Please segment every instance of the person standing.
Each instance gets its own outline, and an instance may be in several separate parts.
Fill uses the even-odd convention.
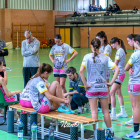
[[[4,56],[8,56],[8,49],[7,49],[5,41],[2,39],[0,39],[0,59],[3,63],[3,67],[4,65],[6,68],[6,63],[4,57]],[[0,72],[0,74],[3,78],[4,76],[4,72]]]
[[[56,44],[52,47],[50,52],[49,57],[51,61],[53,64],[53,72],[55,79],[55,81],[58,81],[60,83],[63,93],[67,93],[65,86],[65,83],[67,75],[66,75],[65,71],[66,71],[68,67],[68,63],[78,55],[77,51],[75,50],[67,44],[62,42],[62,38],[60,34],[57,34],[54,39]],[[67,57],[68,54],[72,54],[72,55],[68,60]]]
[[[21,52],[23,57],[23,71],[24,87],[25,87],[30,78],[34,75],[35,75],[40,64],[39,60],[38,51],[39,53],[40,42],[34,37],[32,35],[31,31],[27,30],[26,30],[24,34],[24,35],[26,39],[23,41],[22,42]]]

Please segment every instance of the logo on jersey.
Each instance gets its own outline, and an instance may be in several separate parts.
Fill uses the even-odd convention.
[[[42,88],[44,88],[46,87],[42,84],[40,84],[41,89]]]

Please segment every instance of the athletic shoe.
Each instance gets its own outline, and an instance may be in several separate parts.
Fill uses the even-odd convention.
[[[117,120],[116,113],[115,115],[111,114],[110,113],[110,117],[112,121],[113,121]]]
[[[84,107],[78,107],[78,114],[83,114],[84,112]]]
[[[114,135],[114,131],[111,132],[110,129],[107,129],[106,131],[105,140],[113,140]]]
[[[133,125],[134,121],[133,123],[133,118],[130,118],[132,119],[124,123],[127,125]]]
[[[126,118],[127,116],[126,112],[119,112],[121,113],[117,114],[117,118]]]
[[[58,111],[63,113],[74,114],[74,110],[73,112],[70,108],[66,107],[66,105],[62,105],[64,106],[59,106],[58,110],[57,108]]]
[[[86,112],[90,111],[90,107],[89,103],[88,103],[84,105],[84,107],[86,110]]]
[[[131,138],[135,138],[139,139],[140,137],[140,132],[139,131],[135,132],[133,131],[131,132],[127,134],[126,133],[126,137]]]

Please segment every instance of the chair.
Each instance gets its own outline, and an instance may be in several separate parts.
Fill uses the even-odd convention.
[[[0,123],[0,125],[3,125],[6,121],[6,115],[9,104],[10,105],[19,103],[19,101],[11,102],[6,102],[3,95],[2,91],[0,89],[0,108],[4,108],[4,119],[2,123]]]

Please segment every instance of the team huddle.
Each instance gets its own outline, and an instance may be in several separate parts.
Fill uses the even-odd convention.
[[[89,104],[92,116],[93,119],[98,119],[98,110],[102,111],[104,116],[104,121],[110,134],[114,137],[114,131],[112,130],[111,121],[115,120],[119,117],[127,117],[127,115],[124,106],[124,101],[121,89],[121,86],[125,78],[125,71],[129,71],[129,75],[128,90],[129,95],[132,106],[133,117],[127,124],[131,121],[134,125],[134,131],[131,132],[125,135],[130,138],[140,138],[139,124],[140,118],[140,113],[139,109],[140,105],[140,35],[131,34],[127,36],[128,44],[132,47],[134,46],[135,49],[126,65],[125,64],[126,54],[127,54],[125,46],[122,40],[114,36],[110,41],[111,47],[108,42],[107,37],[104,31],[101,31],[95,35],[97,36],[91,42],[91,49],[92,53],[86,54],[81,63],[80,71],[79,75],[74,67],[68,67],[68,63],[78,55],[77,51],[72,48],[66,43],[62,43],[62,39],[60,34],[57,34],[54,39],[56,44],[52,47],[49,56],[50,59],[53,64],[53,68],[50,64],[42,63],[39,67],[36,74],[29,80],[20,96],[20,104],[24,107],[34,108],[36,112],[42,113],[46,113],[52,110],[58,109],[58,111],[68,113],[74,113],[73,110],[78,109],[78,114],[82,114],[84,111],[84,106]],[[121,112],[116,115],[116,101],[115,92],[118,96],[119,102],[120,104]],[[48,81],[48,78],[53,71],[55,81],[50,84]],[[117,50],[114,61],[112,61],[110,57],[112,52],[112,48]],[[69,92],[67,92],[65,85],[66,80],[67,76],[70,79],[69,84]],[[94,132],[94,136],[97,137],[97,131],[94,124],[93,126]],[[73,54],[68,60],[67,57],[68,54]],[[113,72],[113,76],[111,80],[110,76],[110,72]],[[5,87],[5,85],[0,80],[1,85]],[[86,75],[84,74],[84,70],[86,70]],[[8,93],[5,91],[5,96]],[[109,111],[112,111],[110,116]],[[97,100],[99,105],[97,107]]]

